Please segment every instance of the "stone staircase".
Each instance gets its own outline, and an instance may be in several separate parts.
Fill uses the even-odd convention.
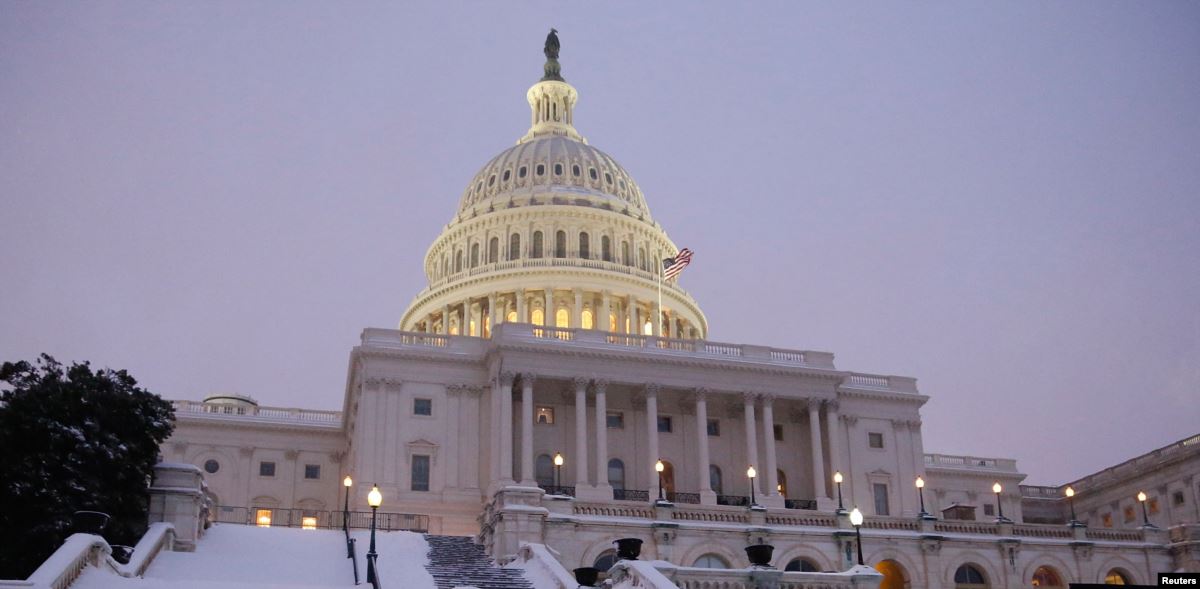
[[[482,546],[476,544],[468,537],[425,535],[430,548],[426,568],[433,577],[438,589],[450,589],[461,586],[469,586],[481,589],[532,589],[530,582],[524,578],[520,570],[500,568],[486,555]]]

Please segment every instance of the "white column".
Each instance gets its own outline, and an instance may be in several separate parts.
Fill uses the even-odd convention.
[[[674,339],[679,337],[678,329],[676,319],[673,313],[668,313],[668,337]]]
[[[661,324],[662,316],[660,305],[655,301],[652,306],[651,315],[650,319],[653,324],[653,328],[652,332],[654,336],[659,337],[663,335],[661,330],[662,326]]]
[[[744,407],[744,427],[746,434],[746,463],[734,477],[746,477],[746,467],[753,466],[759,471],[758,476],[750,482],[755,486],[756,497],[762,495],[761,487],[758,483],[762,478],[761,474],[762,466],[758,460],[757,437],[755,418],[755,405],[756,395],[746,391],[743,395]]]
[[[512,387],[515,376],[511,373],[504,373],[501,378],[501,387],[499,392],[500,408],[500,450],[501,454],[499,480],[512,483],[513,463],[513,450],[512,445],[513,441],[512,428],[513,423],[512,406]]]
[[[544,302],[543,306],[544,314],[544,325],[552,327],[556,325],[553,292],[552,288],[544,288]]]
[[[446,335],[450,334],[450,306],[447,304],[443,306],[442,321],[442,326],[441,333]]]
[[[824,471],[824,463],[819,412],[821,401],[815,398],[808,401],[808,409],[811,441],[814,487],[813,491],[815,499],[829,498],[826,492],[826,483]]]
[[[776,448],[774,433],[773,406],[774,395],[766,394],[762,396],[762,428],[765,447],[766,475],[767,487],[765,495],[774,497],[780,494],[778,490],[778,478]]]
[[[636,312],[637,300],[635,295],[631,294],[628,298],[626,306],[626,315],[628,326],[628,333],[640,335],[642,331],[637,322],[638,317]]]
[[[490,330],[494,330],[499,321],[497,310],[497,294],[495,292],[488,294],[488,315],[490,319],[489,336],[490,338]]]
[[[516,292],[516,303],[517,323],[527,323],[531,322],[528,314],[527,314],[525,293],[524,289],[518,289]]]
[[[697,438],[696,442],[698,461],[698,488],[700,492],[702,503],[706,503],[705,499],[706,495],[711,496],[711,500],[715,505],[715,494],[711,488],[711,482],[709,474],[710,463],[708,442],[707,425],[708,420],[706,403],[707,391],[698,388],[695,392],[696,412],[696,424]]]
[[[612,313],[611,307],[610,292],[606,290],[602,294],[602,304],[601,308],[602,318],[597,321],[598,328],[603,331],[610,331],[610,316]]]
[[[574,382],[575,386],[575,424],[576,428],[575,461],[576,483],[577,488],[585,486],[588,482],[588,456],[587,433],[587,390],[588,380],[584,378],[576,378]]]
[[[582,298],[583,294],[581,289],[577,288],[573,290],[574,298],[574,306],[572,310],[572,316],[570,322],[570,326],[574,328],[582,328],[582,316],[583,302]]]
[[[825,401],[825,411],[829,435],[830,453],[830,470],[836,472],[840,470],[844,470],[844,465],[841,453],[841,444],[840,421],[839,410],[840,408],[838,400]]]
[[[471,312],[471,299],[468,297],[461,302],[462,310],[460,324],[460,335],[470,336],[471,334],[470,330]]]
[[[608,487],[607,466],[608,461],[607,448],[606,401],[606,389],[607,383],[603,381],[597,381],[594,386],[595,396],[596,452],[596,487]]]
[[[522,391],[522,447],[521,484],[525,486],[536,486],[533,470],[534,459],[533,446],[533,387],[535,376],[529,373],[521,373]]]
[[[657,384],[651,383],[644,387],[646,406],[646,421],[648,461],[648,471],[650,475],[649,496],[652,501],[659,497],[659,491],[658,474],[655,468],[656,462],[660,459],[659,450],[657,423],[658,414],[657,409],[657,396],[659,388]]]

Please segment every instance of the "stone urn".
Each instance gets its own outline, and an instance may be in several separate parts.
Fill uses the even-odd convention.
[[[617,555],[619,560],[636,560],[640,554],[641,547],[644,541],[638,538],[623,538],[615,541],[617,548]]]
[[[576,581],[582,587],[595,587],[600,572],[599,569],[592,567],[581,567],[573,570]]]
[[[770,567],[770,563],[773,555],[774,546],[769,544],[758,544],[747,546],[745,550],[752,566],[759,567]]]

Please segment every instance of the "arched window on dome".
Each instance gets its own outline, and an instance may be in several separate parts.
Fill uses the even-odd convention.
[[[535,231],[533,235],[531,258],[543,258],[543,233],[540,231]]]
[[[606,235],[602,236],[601,245],[602,250],[601,255],[603,261],[610,262],[612,261],[611,250],[611,239]]]
[[[535,170],[536,175],[540,177],[544,175],[545,173],[545,165],[540,163],[536,165]]]
[[[554,175],[557,176],[561,176],[563,173],[563,166],[561,163],[558,163],[554,164]]]
[[[461,272],[463,267],[463,252],[459,249],[455,254],[455,262],[454,269],[455,273]]]
[[[590,259],[590,239],[588,233],[584,232],[581,232],[579,238],[579,257],[583,259]]]
[[[570,320],[568,311],[564,308],[559,308],[555,314],[555,327],[564,328],[570,328],[569,322]]]
[[[479,244],[477,243],[471,245],[470,266],[472,268],[478,266],[480,258],[479,253]]]
[[[628,266],[632,266],[634,262],[631,256],[630,247],[628,241],[621,241],[621,260],[624,265]]]
[[[581,314],[581,327],[584,329],[594,329],[594,316],[592,310],[588,308],[584,308]]]
[[[580,177],[581,175],[581,167],[577,164],[572,166],[572,175],[575,177]]]
[[[488,263],[490,264],[498,262],[499,248],[498,237],[493,237],[489,240],[488,255]]]
[[[509,260],[515,260],[520,258],[520,235],[517,233],[513,233],[510,238],[508,257]]]
[[[566,232],[562,230],[556,231],[555,242],[555,258],[566,258],[567,241]]]
[[[531,321],[534,325],[545,326],[545,319],[544,312],[541,308],[537,308],[532,311],[531,316]]]

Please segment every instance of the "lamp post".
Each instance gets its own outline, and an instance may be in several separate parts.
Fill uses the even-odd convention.
[[[846,512],[843,505],[842,486],[843,476],[840,471],[836,471],[833,476],[833,479],[837,487],[838,503],[837,513],[841,514]]]
[[[1143,515],[1143,527],[1155,527],[1148,520],[1147,507],[1146,509],[1147,494],[1143,491],[1139,491],[1137,495],[1137,499],[1141,504]]]
[[[992,487],[992,489],[996,496],[997,504],[998,516],[996,521],[999,523],[1003,523],[1009,521],[1004,517],[1001,499],[1002,486],[997,480]]]
[[[1068,485],[1065,490],[1065,494],[1070,508],[1070,512],[1071,516],[1069,524],[1070,526],[1075,527],[1080,525],[1080,523],[1077,519],[1073,503],[1073,499],[1075,492],[1073,488]]]
[[[553,461],[555,468],[555,482],[554,480],[555,489],[554,490],[555,494],[561,494],[561,468],[564,463],[564,459],[560,452],[556,452]]]
[[[655,468],[658,479],[659,501],[661,502],[665,501],[663,485],[663,473],[665,469],[665,466],[661,458],[655,462]]]
[[[746,473],[750,482],[750,490],[751,494],[750,498],[751,508],[756,504],[754,489],[755,485],[755,478],[757,474],[756,470],[753,465],[748,467]]]
[[[348,531],[348,516],[349,518],[348,502],[350,491],[353,484],[353,480],[349,474],[342,481],[345,488],[345,500],[343,514],[343,527],[344,531]]]
[[[368,569],[367,574],[367,582],[374,584],[377,582],[375,576],[375,562],[377,558],[375,537],[377,508],[381,505],[382,496],[376,484],[374,485],[368,495],[368,503],[372,510],[371,526],[370,531],[370,543],[367,558]]]
[[[850,521],[856,531],[856,538],[858,561],[858,565],[864,565],[860,528],[864,520],[863,514],[856,506],[850,513]]]
[[[923,489],[925,485],[925,480],[920,476],[916,476],[915,485],[918,490],[920,501],[920,510],[919,517],[923,519],[927,518],[929,515],[926,510],[923,498]]]

